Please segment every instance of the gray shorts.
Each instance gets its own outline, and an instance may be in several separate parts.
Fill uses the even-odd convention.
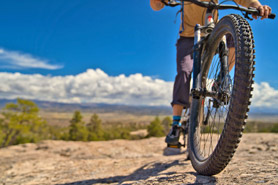
[[[190,37],[180,37],[178,40],[176,45],[177,49],[176,64],[177,62],[177,74],[175,78],[174,86],[173,91],[173,99],[171,103],[172,105],[174,104],[178,104],[183,106],[186,108],[190,107],[189,99],[190,89],[190,85],[191,75],[193,67],[193,52],[194,38]]]
[[[184,108],[189,108],[190,106],[189,98],[190,92],[190,85],[191,75],[193,68],[193,54],[194,38],[192,37],[180,37],[178,40],[176,45],[177,49],[176,64],[177,62],[177,74],[175,80],[173,91],[173,99],[171,103],[173,107],[173,104],[178,104],[184,106]],[[226,35],[227,43],[228,48],[234,47],[234,43],[232,38],[230,35]]]

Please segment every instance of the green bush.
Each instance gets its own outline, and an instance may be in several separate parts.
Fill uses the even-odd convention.
[[[255,132],[262,133],[278,133],[278,123],[269,123],[261,122],[249,121],[251,122],[247,122],[247,123],[244,130],[245,133],[257,133]]]
[[[17,103],[8,103],[2,110],[2,118],[0,122],[1,133],[0,134],[1,147],[17,144],[31,142],[37,142],[47,137],[47,126],[46,121],[41,118],[38,114],[39,113],[39,109],[35,103],[29,100],[17,99]]]
[[[162,121],[157,117],[148,125],[145,123],[118,123],[112,122],[103,124],[102,121],[97,114],[93,114],[87,124],[83,121],[83,117],[80,111],[76,111],[74,112],[69,126],[65,127],[54,126],[48,125],[46,121],[39,116],[39,107],[33,102],[28,100],[18,99],[16,103],[9,103],[2,109],[0,119],[0,147],[3,147],[17,144],[33,142],[34,143],[45,139],[60,140],[87,141],[114,140],[112,139],[141,139],[145,136],[139,136],[131,135],[130,132],[141,129],[147,129],[148,134],[147,137],[158,137],[165,136],[169,131],[171,123],[171,117],[165,117]],[[267,132],[278,133],[278,123],[251,122],[253,121],[247,123],[244,132]],[[212,132],[216,134],[217,130],[212,130],[208,127],[203,127],[203,132],[208,133]],[[220,128],[222,128],[224,124],[220,123]]]
[[[165,135],[168,134],[171,128],[172,123],[172,119],[168,116],[166,117],[162,120],[162,124],[164,129],[164,133]]]
[[[278,133],[278,123],[277,123],[273,125],[270,131],[270,132],[274,133]]]
[[[164,129],[161,123],[159,118],[157,116],[150,124],[147,128],[148,133],[148,137],[160,137],[165,135],[164,133]]]
[[[4,140],[5,135],[2,130],[3,130],[2,125],[1,121],[2,122],[0,119],[0,148]]]
[[[46,138],[53,140],[69,140],[69,127],[65,127],[53,126],[48,125],[49,129],[48,127],[48,137]]]
[[[90,122],[86,125],[88,126],[86,126],[89,132],[88,137],[88,141],[96,141],[103,140],[104,138],[104,132],[102,128],[102,122],[100,118],[99,118],[97,114],[93,114],[91,117]]]
[[[0,147],[3,147],[17,144],[33,142],[34,143],[45,139],[58,140],[88,141],[110,140],[115,139],[141,139],[141,137],[131,136],[129,132],[141,129],[148,129],[149,136],[164,136],[168,125],[170,118],[166,118],[163,120],[164,128],[157,116],[148,127],[145,123],[107,123],[103,126],[101,120],[96,113],[92,115],[89,123],[85,124],[83,120],[83,117],[80,111],[74,111],[69,127],[63,127],[48,125],[46,121],[39,116],[39,107],[33,102],[28,100],[18,99],[16,103],[8,103],[2,110],[0,118]]]
[[[81,115],[80,111],[75,111],[73,117],[70,122],[69,135],[69,140],[78,141],[87,141],[88,133],[88,131],[82,119],[82,115]]]

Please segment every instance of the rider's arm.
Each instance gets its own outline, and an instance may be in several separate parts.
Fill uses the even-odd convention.
[[[251,7],[253,3],[254,4],[255,3],[256,4],[260,2],[257,0],[234,0],[235,2],[245,7]]]
[[[261,5],[260,2],[253,2],[255,3],[251,3],[250,7],[253,7],[259,10],[260,12],[261,19],[269,18],[268,17],[268,16],[271,12],[271,8],[267,5]],[[253,18],[257,19],[257,16],[253,15]]]
[[[162,0],[150,0],[150,5],[152,9],[156,11],[161,10],[164,6],[164,4],[160,1]]]
[[[268,16],[271,12],[271,8],[269,6],[265,5],[261,5],[261,3],[257,0],[236,0],[234,1],[241,5],[247,7],[253,7],[259,10],[260,12],[260,16],[262,17],[261,19],[267,18]],[[257,19],[257,16],[253,15],[253,18]]]

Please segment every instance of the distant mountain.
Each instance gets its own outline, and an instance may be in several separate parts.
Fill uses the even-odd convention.
[[[45,101],[35,100],[31,100],[33,101],[38,105],[40,109],[42,109],[46,111],[59,112],[72,112],[76,110],[79,110],[84,112],[88,112],[92,111],[97,113],[112,112],[124,112],[133,114],[144,115],[171,115],[172,113],[171,106],[139,106],[133,105],[135,106],[125,105],[115,104],[93,103],[81,103],[83,104],[75,103],[64,103]],[[256,107],[251,107],[250,111],[248,114],[251,116],[278,116],[278,110],[273,108],[265,107],[258,108]],[[12,103],[10,102],[16,103],[16,99],[11,100],[5,99],[0,99],[0,108],[3,108],[6,104],[7,103]]]
[[[250,114],[256,114],[260,115],[258,114],[267,115],[273,115],[278,116],[278,109],[277,109],[270,107],[251,107],[250,110]]]
[[[64,103],[45,101],[35,100],[31,100],[36,103],[40,109],[42,109],[46,111],[57,112],[72,112],[76,110],[79,110],[83,112],[92,111],[96,113],[113,112],[124,112],[133,114],[144,115],[169,115],[172,113],[171,108],[170,106],[137,106],[123,105],[115,104],[93,103],[84,103],[80,104],[76,103]],[[16,103],[16,99],[11,100],[5,99],[0,99],[0,108],[2,108],[8,103]]]

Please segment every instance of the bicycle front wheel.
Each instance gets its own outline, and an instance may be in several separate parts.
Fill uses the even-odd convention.
[[[252,31],[248,22],[239,15],[232,14],[222,18],[212,32],[202,50],[202,58],[201,79],[200,81],[202,89],[213,94],[217,94],[217,96],[208,96],[204,95],[193,99],[191,106],[191,113],[189,129],[189,152],[192,165],[197,172],[204,175],[214,175],[222,171],[230,161],[240,141],[249,109],[253,81],[254,61],[254,44]],[[228,41],[224,42],[224,38]]]

